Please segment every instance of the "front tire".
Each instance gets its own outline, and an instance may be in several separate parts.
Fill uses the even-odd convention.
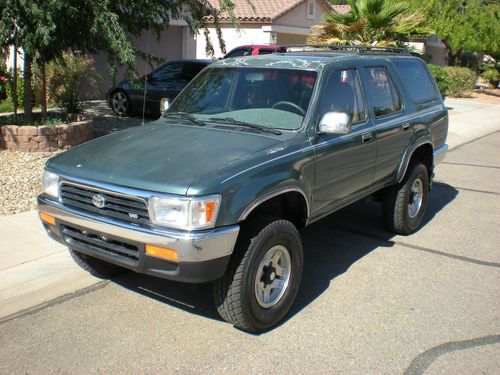
[[[288,313],[296,297],[300,284],[303,267],[303,251],[299,232],[291,222],[275,218],[263,217],[258,217],[243,224],[236,246],[235,251],[224,276],[213,283],[214,301],[218,311],[222,318],[237,327],[250,332],[261,332],[274,326]]]
[[[402,182],[395,186],[388,189],[385,194],[383,203],[384,217],[387,228],[397,234],[406,235],[410,234],[416,231],[422,223],[425,213],[429,196],[429,173],[426,167],[420,162],[413,162],[410,166]]]
[[[106,262],[94,257],[89,256],[72,249],[69,249],[71,255],[73,259],[80,267],[94,276],[99,277],[97,278],[107,279],[125,272],[126,270],[123,268],[110,263]]]

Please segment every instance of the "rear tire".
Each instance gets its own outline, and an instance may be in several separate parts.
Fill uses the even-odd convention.
[[[407,235],[416,231],[422,223],[425,214],[429,196],[429,174],[427,169],[421,162],[413,162],[410,166],[402,182],[390,188],[385,192],[383,206],[385,223],[388,229],[398,234]]]
[[[291,222],[270,217],[256,217],[243,225],[234,252],[225,275],[213,283],[214,301],[221,318],[241,329],[252,332],[261,332],[272,327],[282,320],[290,309],[296,297],[300,284],[303,267],[303,251],[299,232]]]
[[[69,249],[71,255],[73,259],[81,268],[95,276],[99,278],[106,279],[116,276],[127,271],[123,268],[115,265],[101,260],[97,258],[89,256],[72,249]]]

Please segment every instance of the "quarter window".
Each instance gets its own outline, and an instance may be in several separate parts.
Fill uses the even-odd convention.
[[[328,78],[326,85],[321,107],[321,116],[328,112],[338,112],[347,113],[350,117],[353,124],[364,121],[366,117],[364,102],[361,92],[359,80],[357,73],[355,69],[348,69],[333,72]]]
[[[387,115],[400,111],[402,107],[401,101],[393,82],[388,73],[385,67],[371,67],[365,68],[366,74],[367,91],[370,97],[373,108],[373,111],[376,117],[379,117]]]
[[[398,72],[405,90],[407,91],[411,99],[417,103],[420,103],[438,98],[438,94],[430,77],[429,74],[422,61],[414,59],[410,60],[407,59],[403,60],[392,60]]]

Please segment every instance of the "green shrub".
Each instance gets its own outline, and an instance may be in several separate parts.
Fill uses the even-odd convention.
[[[483,78],[489,82],[491,87],[493,88],[497,88],[500,80],[500,73],[497,69],[493,68],[487,70],[483,72]]]
[[[439,90],[442,96],[445,97],[447,94],[450,85],[449,76],[445,68],[431,64],[428,64],[428,67],[436,82]]]
[[[85,84],[95,86],[100,77],[96,73],[92,59],[86,56],[78,56],[70,52],[68,52],[63,55],[62,59],[53,61],[47,66],[48,86],[50,98],[67,114],[74,113],[81,113],[84,108],[84,104],[82,92]]]
[[[475,85],[477,80],[477,76],[475,72],[469,68],[463,67],[445,67],[446,73],[448,74],[449,86],[447,90],[447,95],[454,97],[465,97],[469,96]]]

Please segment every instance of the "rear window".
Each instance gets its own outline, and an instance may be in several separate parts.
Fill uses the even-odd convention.
[[[415,102],[420,103],[438,98],[438,95],[427,70],[422,61],[416,60],[408,60],[392,60],[398,72],[405,90],[409,93],[410,98]]]

